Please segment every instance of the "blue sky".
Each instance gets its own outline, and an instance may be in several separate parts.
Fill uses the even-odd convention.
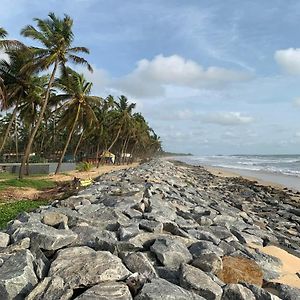
[[[19,32],[24,25],[33,23],[33,17],[45,18],[49,12],[53,11],[59,15],[68,14],[74,19],[75,45],[86,46],[92,51],[88,58],[94,67],[95,73],[89,74],[87,70],[80,69],[94,84],[94,92],[103,96],[125,94],[132,101],[137,103],[137,110],[141,111],[162,139],[164,148],[170,151],[191,152],[197,154],[231,154],[242,153],[251,154],[260,153],[264,154],[299,153],[300,143],[300,43],[299,35],[300,19],[300,2],[296,0],[229,0],[225,1],[219,0],[126,0],[49,0],[45,1],[27,0],[1,0],[0,25],[10,33],[10,37],[21,39]]]

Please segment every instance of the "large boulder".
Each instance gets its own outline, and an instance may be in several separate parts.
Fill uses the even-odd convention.
[[[147,274],[147,277],[150,278],[157,277],[157,274],[153,266],[146,256],[146,255],[140,252],[134,252],[126,255],[124,255],[123,260],[124,263],[129,270],[134,273],[137,272],[141,274]]]
[[[220,279],[227,284],[232,283],[246,282],[260,286],[262,285],[263,277],[263,273],[261,269],[255,261],[246,258],[240,257],[236,257],[226,256],[222,258],[223,264],[223,269],[217,274]]]
[[[82,246],[84,247],[79,247],[67,248],[59,251],[56,259],[52,262],[48,276],[59,276],[65,280],[72,288],[76,288],[84,286],[90,286],[101,282],[122,280],[130,274],[129,270],[124,266],[120,258],[106,251],[95,251],[88,247]]]
[[[201,270],[192,266],[186,264],[182,264],[181,268],[180,281],[180,285],[185,288],[209,300],[220,300],[223,292],[221,287],[216,283],[206,274]]]
[[[0,254],[0,260],[4,261],[0,267],[0,295],[1,300],[12,300],[10,299],[20,300],[25,298],[37,283],[38,281],[34,271],[33,262],[34,258],[29,250],[22,250],[16,253],[8,254]]]
[[[228,284],[224,289],[224,294],[223,292],[222,300],[256,300],[256,298],[252,292],[252,291],[243,286],[239,284]]]
[[[200,269],[205,272],[210,272],[214,274],[215,274],[221,271],[223,267],[222,259],[217,255],[214,253],[211,253],[207,254],[203,254],[201,255],[197,258],[192,261],[192,265]]]
[[[163,279],[157,278],[159,279],[153,279],[150,283],[146,283],[143,287],[140,293],[133,299],[138,300],[204,300],[205,298],[184,289]]]
[[[132,300],[132,296],[126,284],[121,282],[104,282],[106,283],[101,283],[92,287],[87,290],[82,294],[74,299],[79,300]]]
[[[166,238],[161,238],[155,240],[154,244],[150,247],[151,251],[155,253],[159,261],[165,266],[171,268],[178,268],[181,264],[182,263],[190,262],[192,260],[192,256],[185,245],[175,240],[171,240]]]
[[[68,287],[68,286],[63,279],[57,276],[52,276],[54,277],[47,277],[42,280],[32,291],[26,298],[26,300],[67,300],[71,299],[71,298],[73,294],[73,290]]]
[[[40,248],[46,250],[57,250],[66,246],[72,243],[77,238],[77,234],[69,230],[62,229],[62,230],[57,229],[39,222],[35,223],[28,223],[22,224],[19,228],[15,230],[12,236],[13,241],[18,241],[26,237],[30,238],[32,243],[38,244]]]

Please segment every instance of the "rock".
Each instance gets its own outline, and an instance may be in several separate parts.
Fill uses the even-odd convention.
[[[223,292],[222,300],[256,300],[256,298],[252,292],[252,291],[248,289],[240,284],[228,284],[224,289],[224,294]]]
[[[171,268],[178,268],[182,262],[183,263],[188,262],[192,260],[192,256],[185,245],[177,241],[168,239],[166,238],[160,238],[155,240],[154,244],[150,247],[151,251],[155,253],[158,259],[163,265],[168,267]]]
[[[105,281],[111,281],[122,280],[127,277],[130,273],[123,264],[119,258],[106,251],[95,251],[88,247],[82,246],[84,247],[78,247],[68,248],[58,251],[58,255],[51,265],[48,276],[59,276],[65,280],[71,288],[76,288],[84,286],[90,286]]]
[[[25,300],[67,300],[71,299],[71,298],[73,294],[73,290],[67,287],[69,286],[65,284],[65,283],[63,279],[57,276],[52,276],[54,277],[47,277],[42,280],[32,291],[26,298]]]
[[[260,286],[262,285],[263,278],[263,274],[261,269],[255,261],[246,258],[226,256],[222,258],[223,264],[223,269],[217,274],[220,279],[224,282],[228,284],[233,283],[245,282],[253,284]]]
[[[65,215],[61,213],[55,212],[46,212],[42,217],[42,223],[43,223],[50,226],[57,227],[61,224],[65,224],[66,228],[67,227],[68,221],[68,217]]]
[[[94,227],[87,224],[86,225],[73,227],[71,230],[77,234],[77,239],[71,244],[74,246],[87,246],[92,248],[95,249],[99,246],[100,241],[105,242],[106,242],[111,245],[116,243],[117,242],[116,233]]]
[[[140,229],[142,229],[151,232],[161,233],[163,229],[163,224],[159,222],[148,220],[144,220],[146,219],[142,220],[141,220],[139,224]]]
[[[8,234],[1,232],[0,233],[0,248],[3,248],[8,246],[10,240],[10,236]]]
[[[153,279],[150,283],[146,283],[139,294],[133,300],[204,300],[205,298],[195,294],[165,280],[160,278],[158,279]]]
[[[296,300],[300,299],[300,289],[285,284],[269,282],[263,287],[270,289],[275,290],[278,294],[279,297],[285,300]]]
[[[127,240],[139,234],[140,233],[139,226],[139,225],[134,223],[128,226],[121,226],[118,230],[119,239],[122,241],[125,240]]]
[[[74,299],[78,300],[131,300],[133,299],[129,290],[126,284],[121,282],[104,282],[106,283],[101,283],[94,286],[90,288],[83,293],[79,296]]]
[[[155,269],[159,277],[163,279],[167,280],[167,281],[177,285],[180,285],[180,279],[179,281],[180,274],[179,269],[172,269],[162,266],[156,266]]]
[[[219,256],[223,256],[223,250],[215,245],[214,246],[213,242],[205,241],[199,241],[197,242],[192,244],[189,248],[190,253],[193,255],[193,258],[196,258],[204,254],[207,254],[214,253]]]
[[[280,298],[272,294],[265,290],[264,289],[252,284],[241,282],[241,284],[250,290],[251,290],[254,295],[256,300],[280,300]]]
[[[57,250],[66,246],[70,244],[76,240],[77,236],[75,233],[70,230],[60,230],[50,226],[48,226],[42,223],[25,223],[27,224],[22,224],[22,226],[15,230],[13,234],[12,233],[12,238],[14,242],[18,241],[26,237],[30,238],[32,243],[38,244],[41,249],[48,250]]]
[[[0,254],[0,259],[4,260],[0,268],[0,290],[1,300],[24,299],[38,282],[37,278],[34,271],[33,264],[34,259],[32,255],[29,250],[22,250],[12,254]]]
[[[215,274],[221,271],[223,267],[222,259],[214,253],[209,253],[211,254],[203,254],[194,259],[191,264],[195,267],[199,268],[200,269],[205,272],[210,272],[214,274]]]
[[[217,245],[220,243],[220,239],[218,238],[213,234],[208,231],[201,230],[197,230],[191,229],[193,230],[188,230],[188,233],[192,236],[199,240],[204,240],[213,242],[216,246]]]
[[[201,270],[192,266],[186,264],[182,264],[181,268],[180,281],[180,285],[185,288],[201,296],[206,299],[211,300],[217,300],[221,299],[222,293],[222,288],[217,284],[207,275]]]
[[[153,278],[158,277],[158,276],[153,266],[144,254],[140,252],[135,252],[124,255],[123,262],[130,271],[134,273],[137,272],[141,274],[147,274],[148,279],[149,278]]]
[[[231,230],[231,231],[238,239],[241,243],[246,244],[254,244],[258,245],[263,246],[263,241],[262,239],[258,237],[244,232],[240,232],[235,230]]]

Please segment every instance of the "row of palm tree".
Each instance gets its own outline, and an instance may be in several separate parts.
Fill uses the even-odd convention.
[[[51,12],[46,19],[35,18],[36,27],[29,25],[21,30],[21,35],[32,39],[41,46],[29,46],[17,41],[6,39],[7,33],[4,29],[0,27],[0,49],[4,50],[10,59],[0,61],[0,96],[1,110],[6,113],[0,119],[0,155],[6,152],[12,152],[16,154],[16,159],[22,159],[18,178],[23,178],[30,159],[30,154],[34,152],[44,159],[57,159],[59,154],[56,175],[67,153],[72,153],[75,161],[79,153],[81,158],[94,157],[98,158],[103,151],[111,151],[117,154],[119,162],[124,162],[125,157],[138,157],[151,156],[162,148],[159,138],[149,126],[141,114],[132,112],[136,106],[123,95],[116,99],[110,95],[104,99],[98,96],[91,95],[92,83],[86,81],[83,75],[70,68],[76,64],[85,65],[92,73],[92,68],[85,58],[78,56],[79,53],[88,54],[89,50],[84,47],[74,47],[73,21],[67,14],[61,19]]]

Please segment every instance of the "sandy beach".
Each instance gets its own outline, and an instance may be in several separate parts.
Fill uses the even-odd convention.
[[[208,166],[204,166],[204,168],[213,174],[217,176],[224,177],[238,177],[242,176],[242,177],[252,181],[257,181],[261,185],[267,186],[271,186],[275,188],[283,189],[285,188],[290,189],[296,191],[300,191],[300,178],[286,175],[273,174],[265,172],[246,170],[235,169],[216,167]]]

